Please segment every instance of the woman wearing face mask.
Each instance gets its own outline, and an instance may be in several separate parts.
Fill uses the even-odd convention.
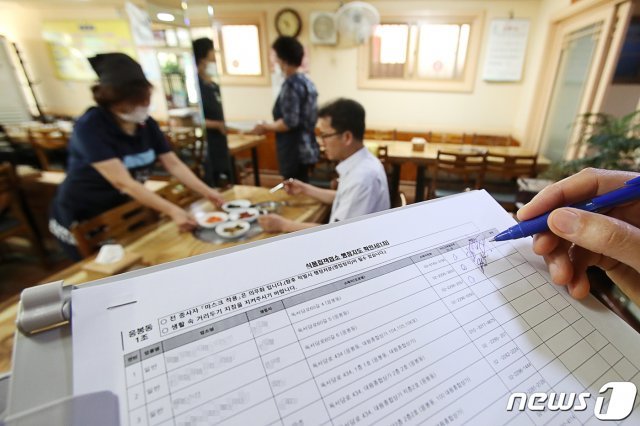
[[[286,77],[272,111],[274,121],[270,123],[258,124],[252,132],[260,134],[270,131],[276,132],[276,146],[280,172],[285,179],[293,178],[307,183],[309,167],[318,161],[319,149],[315,136],[315,127],[317,119],[317,100],[318,94],[314,84],[302,73],[298,72],[304,56],[304,48],[298,40],[292,37],[281,36],[271,45],[277,57],[277,65]]]
[[[80,259],[75,239],[69,230],[74,223],[91,218],[132,199],[167,215],[184,231],[192,229],[197,224],[192,216],[180,207],[169,202],[143,186],[156,159],[160,162],[167,171],[188,187],[218,205],[224,202],[220,194],[199,180],[183,162],[172,152],[156,121],[149,117],[149,109],[152,86],[146,79],[140,65],[127,55],[120,53],[100,54],[88,60],[99,77],[99,83],[92,87],[93,97],[97,105],[88,109],[76,122],[69,144],[69,154],[67,176],[59,188],[52,205],[49,228],[71,258]]]
[[[199,87],[201,95],[207,135],[207,160],[205,164],[205,179],[208,184],[219,187],[228,182],[232,166],[227,142],[223,108],[222,107],[220,88],[212,79],[216,71],[214,47],[212,40],[208,38],[201,38],[193,41],[193,49],[198,72]]]

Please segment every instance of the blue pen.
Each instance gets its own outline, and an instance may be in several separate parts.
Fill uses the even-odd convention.
[[[624,186],[615,190],[598,196],[589,200],[569,206],[575,208],[591,212],[598,212],[604,209],[622,204],[640,198],[640,176],[625,182]],[[494,237],[493,241],[504,241],[526,237],[549,230],[547,220],[551,212],[549,212],[529,220],[523,221],[498,234]]]

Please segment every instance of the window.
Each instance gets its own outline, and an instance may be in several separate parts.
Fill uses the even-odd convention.
[[[474,13],[466,16],[430,16],[395,18],[383,18],[383,23],[376,27],[369,44],[361,48],[361,56],[359,76],[359,86],[365,88],[449,91],[470,91],[473,86],[481,26],[481,13]]]
[[[216,15],[214,26],[216,31],[213,38],[216,51],[217,65],[222,84],[248,84],[267,85],[271,83],[266,64],[267,53],[264,16],[260,15],[251,16],[223,17]]]

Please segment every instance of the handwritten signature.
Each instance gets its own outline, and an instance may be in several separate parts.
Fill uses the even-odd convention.
[[[487,260],[487,256],[485,248],[485,239],[479,236],[474,238],[470,238],[468,243],[467,250],[467,254],[478,267],[484,272],[484,267],[488,264]]]

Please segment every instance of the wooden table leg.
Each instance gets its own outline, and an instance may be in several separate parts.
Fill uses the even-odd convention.
[[[251,153],[252,163],[254,175],[254,182],[255,186],[260,186],[260,180],[259,169],[258,154],[257,147],[252,147],[251,149]]]
[[[230,174],[229,178],[231,184],[237,184],[236,167],[236,160],[235,156],[231,155],[230,158],[231,167],[230,170]]]
[[[401,165],[399,164],[393,163],[392,166],[391,175],[390,179],[391,179],[390,185],[391,189],[391,196],[393,197],[397,196],[398,193],[399,195],[400,173],[401,169]]]
[[[426,169],[424,165],[418,165],[417,168],[416,189],[415,196],[415,202],[419,202],[424,200],[425,180],[425,171]]]

